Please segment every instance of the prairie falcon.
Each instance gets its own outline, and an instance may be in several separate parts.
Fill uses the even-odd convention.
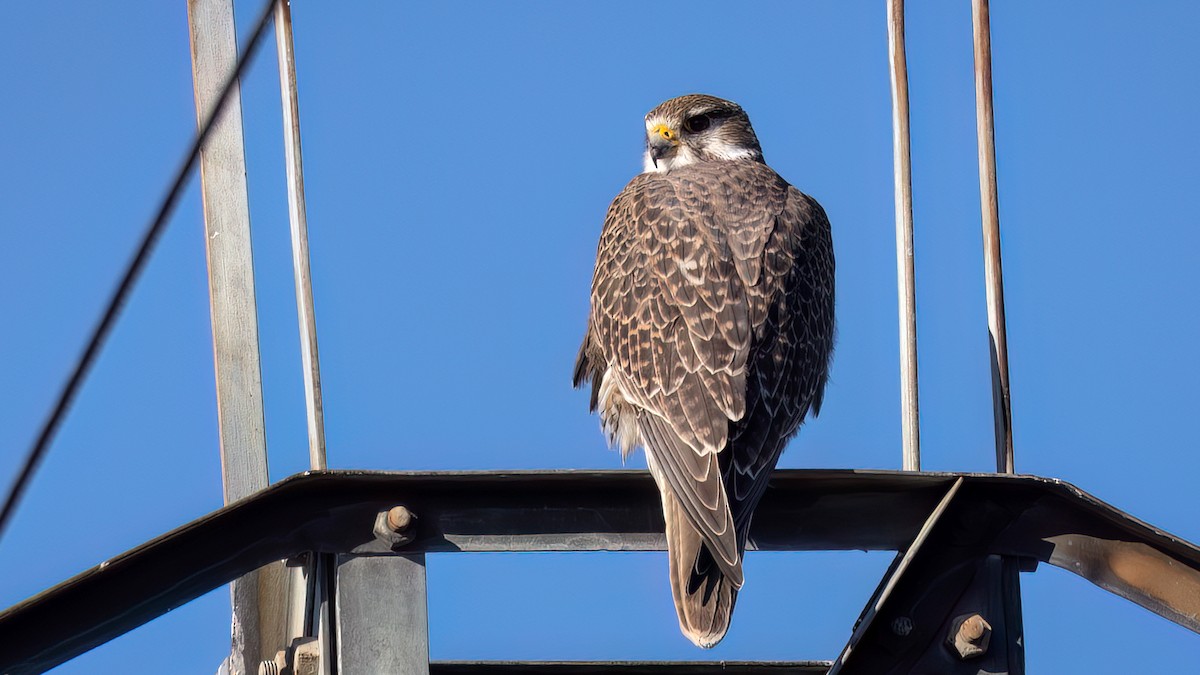
[[[834,262],[829,221],[820,205],[785,181],[768,166],[746,113],[736,103],[695,93],[668,100],[647,114],[644,168],[612,202],[603,225],[592,284],[590,316],[574,372],[575,387],[591,381],[591,410],[598,411],[608,440],[626,456],[640,445],[661,495],[669,553],[670,582],[682,632],[698,646],[711,647],[724,637],[743,577],[742,558],[753,513],[783,449],[809,413],[819,413],[834,340]]]

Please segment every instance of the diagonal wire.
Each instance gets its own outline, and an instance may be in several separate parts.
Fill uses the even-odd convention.
[[[48,450],[57,430],[119,315],[124,304],[169,220],[197,161],[201,149],[239,79],[252,61],[272,16],[274,5],[280,0],[267,0],[248,43],[239,56],[236,66],[226,79],[216,103],[195,137],[153,219],[143,235],[140,246],[125,270],[87,344],[77,361],[52,410],[42,426],[39,435],[27,455],[17,478],[10,489],[0,515],[0,536],[1,538],[34,473]]]

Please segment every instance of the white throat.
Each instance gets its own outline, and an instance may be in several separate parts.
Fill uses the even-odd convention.
[[[643,169],[645,173],[662,173],[696,163],[699,159],[689,146],[680,144],[677,148],[677,152],[672,156],[659,159],[656,164],[648,150],[644,153],[643,162]],[[755,158],[756,154],[754,150],[748,148],[730,145],[718,141],[705,149],[711,158],[717,160],[734,160]]]

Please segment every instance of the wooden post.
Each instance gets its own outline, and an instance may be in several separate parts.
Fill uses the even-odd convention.
[[[889,61],[891,78],[895,206],[899,310],[899,326],[903,459],[903,470],[920,471],[920,447],[917,360],[914,259],[908,88],[904,28],[904,0],[887,0],[888,16]]]
[[[986,294],[994,410],[997,472],[1010,473],[1015,472],[1012,433],[1011,405],[998,213],[998,197],[995,152],[989,8],[988,0],[972,0],[979,173],[983,237]]]
[[[224,501],[229,504],[268,486],[261,376],[240,99],[240,90],[235,86],[201,151],[201,171],[212,324]],[[261,659],[273,657],[282,630],[283,566],[276,563],[240,578],[232,584],[233,622],[233,647],[229,664],[231,673],[256,673]],[[202,124],[213,107],[227,76],[236,68],[237,52],[232,0],[187,0],[197,118]]]
[[[320,373],[309,255],[295,62],[290,5],[289,0],[281,0],[275,4],[275,25],[281,88],[289,213],[305,393],[311,468],[315,470],[327,469]]]

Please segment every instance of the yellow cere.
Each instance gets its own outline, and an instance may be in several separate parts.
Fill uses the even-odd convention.
[[[651,129],[651,133],[658,134],[664,139],[673,142],[677,142],[678,137],[677,133],[673,131],[665,124],[658,124]]]

